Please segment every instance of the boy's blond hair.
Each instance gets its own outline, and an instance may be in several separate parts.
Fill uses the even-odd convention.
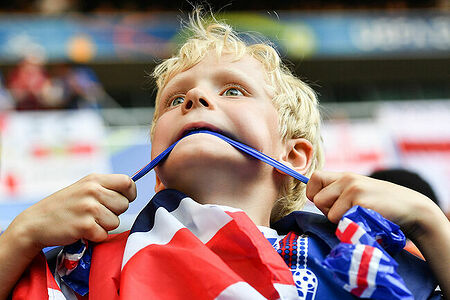
[[[273,90],[273,103],[279,115],[279,129],[283,141],[294,138],[305,138],[312,143],[314,150],[313,158],[311,166],[305,175],[309,177],[313,171],[321,167],[323,160],[323,154],[321,145],[320,128],[321,121],[316,94],[309,86],[293,75],[289,69],[285,66],[274,48],[266,43],[260,43],[248,45],[237,35],[229,25],[218,21],[213,17],[207,22],[203,19],[201,10],[197,9],[191,16],[188,28],[191,32],[191,36],[182,46],[176,55],[164,61],[155,68],[152,76],[156,79],[157,89],[155,111],[151,131],[152,138],[156,122],[159,118],[158,105],[162,90],[175,75],[192,67],[201,61],[211,51],[215,51],[219,58],[224,53],[234,55],[237,61],[245,55],[249,55],[260,61],[267,72],[267,79]],[[271,220],[275,221],[292,211],[301,209],[306,202],[305,189],[306,185],[289,177],[281,188],[279,196],[272,211]]]

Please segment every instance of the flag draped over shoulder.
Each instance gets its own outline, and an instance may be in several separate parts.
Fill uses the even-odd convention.
[[[203,299],[297,299],[298,295],[290,270],[272,246],[243,211],[211,205],[201,205],[176,190],[166,190],[159,193],[144,209],[137,218],[127,238],[125,233],[96,246],[93,252],[91,271],[89,275],[89,299],[173,299],[180,298]],[[35,286],[24,284],[15,289],[13,299],[44,299],[40,297],[33,297],[36,292],[49,294],[49,299],[65,299],[50,295],[50,288],[54,287],[57,292],[62,294],[54,279],[51,285],[43,283]],[[126,238],[125,250],[123,251],[124,238]],[[44,266],[48,269],[45,264],[38,263],[39,267]]]
[[[412,295],[397,272],[397,262],[388,254],[398,252],[404,245],[404,236],[396,225],[383,219],[379,214],[356,206],[347,212],[337,227],[336,236],[314,222],[310,229],[293,226],[309,219],[306,215],[299,218],[288,216],[280,220],[289,225],[286,236],[277,236],[274,247],[242,210],[216,205],[201,205],[182,193],[174,190],[164,190],[155,195],[138,216],[130,231],[111,236],[104,242],[97,244],[81,241],[65,247],[59,255],[56,269],[53,275],[43,254],[36,257],[13,291],[12,300],[69,299],[111,299],[115,300],[164,299],[314,299],[315,291],[310,298],[305,288],[309,288],[307,274],[315,278],[317,293],[320,297],[346,299],[354,296],[381,299],[413,299]],[[323,248],[324,242],[335,244],[332,249]],[[303,231],[312,232],[310,236],[296,234]],[[423,279],[413,281],[422,284]],[[310,240],[306,248],[306,240]]]
[[[66,299],[61,291],[46,262],[45,257],[41,252],[32,262],[16,286],[13,293],[13,299],[35,300],[40,299],[51,299],[55,300]]]
[[[284,262],[245,213],[231,208],[225,211],[220,207],[209,205],[201,205],[174,190],[168,190],[164,193],[171,198],[170,202],[165,201],[164,197],[155,198],[139,215],[129,235],[123,256],[120,289],[121,298],[132,299],[144,295],[148,299],[165,299],[184,298],[188,295],[191,299],[230,299],[230,297],[245,299],[297,299],[297,292],[290,272]]]

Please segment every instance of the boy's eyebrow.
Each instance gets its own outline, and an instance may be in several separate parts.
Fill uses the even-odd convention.
[[[221,67],[219,68],[214,68],[213,73],[211,76],[214,82],[222,83],[225,77],[225,81],[236,81],[236,83],[241,83],[245,86],[252,89],[252,90],[256,89],[258,85],[258,81],[243,72],[231,67]],[[187,86],[193,85],[196,79],[191,76],[187,75],[183,72],[182,72],[175,75],[167,84],[161,96],[174,93],[185,90]],[[271,88],[268,82],[264,78],[264,91],[268,96],[272,97]]]
[[[214,75],[214,79],[218,81],[223,77],[227,78],[235,78],[236,83],[244,83],[245,86],[250,88],[254,90],[259,87],[259,82],[255,78],[250,76],[245,73],[230,67],[224,67],[218,70]],[[262,86],[264,91],[268,96],[272,97],[271,89],[269,84],[265,78],[263,80],[264,85],[260,85]]]

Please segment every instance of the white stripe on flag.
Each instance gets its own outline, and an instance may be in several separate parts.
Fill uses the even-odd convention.
[[[299,297],[297,289],[295,285],[284,284],[278,283],[276,283],[275,282],[274,287],[277,291],[279,293],[280,297],[279,299],[283,300],[298,299],[299,299]]]
[[[214,207],[219,208],[224,211],[231,212],[242,212],[243,210],[241,209],[228,206],[223,205],[211,204],[204,204],[204,206],[209,207]]]
[[[368,272],[367,279],[368,286],[361,295],[361,298],[370,298],[376,288],[376,277],[379,267],[379,263],[383,255],[382,251],[378,248],[374,248],[374,250],[372,254],[372,257],[369,264],[369,268]]]
[[[357,230],[355,232],[350,239],[352,244],[359,244],[359,240],[366,232],[360,225],[356,223],[358,226]],[[338,230],[343,234],[349,225],[356,222],[354,222],[345,216],[338,224]]]
[[[58,259],[56,260],[60,262],[60,263],[57,268],[57,272],[61,277],[64,276],[68,275],[76,268],[77,264],[76,265],[75,264],[73,269],[67,269],[65,266],[64,261],[67,260],[73,262],[79,262],[79,261],[83,256],[85,252],[87,247],[83,247],[83,249],[81,253],[76,253],[72,254],[61,251],[58,255]]]
[[[357,277],[359,270],[360,265],[363,252],[364,252],[365,246],[363,245],[355,245],[355,248],[353,252],[351,263],[349,271],[349,277],[350,289],[357,287]]]
[[[205,244],[225,225],[232,220],[232,217],[225,213],[223,209],[216,206],[201,205],[190,198],[184,198],[177,209],[172,212],[172,215],[177,219],[198,238]]]
[[[49,288],[48,287],[48,292],[49,300],[66,300],[65,296],[63,294],[60,290]]]
[[[72,254],[68,253],[64,253],[64,258],[70,261],[79,261],[84,254],[86,249],[85,247],[81,253],[76,253]]]
[[[215,299],[218,300],[225,300],[246,299],[259,300],[259,299],[263,300],[267,298],[264,297],[256,290],[246,282],[238,282],[229,286],[220,293]]]
[[[364,235],[366,232],[358,223],[358,228],[356,232],[355,232],[351,238],[352,245],[353,244],[358,244],[360,243],[359,240],[363,234]]]
[[[128,237],[124,253],[122,264],[122,269],[131,257],[139,251],[147,246],[154,244],[163,245],[169,243],[177,231],[183,228],[187,228],[205,244],[216,234],[216,232],[233,219],[221,209],[217,207],[210,207],[202,205],[189,198],[182,199],[178,208],[170,213],[163,207],[158,208],[155,214],[154,226],[150,231],[144,232],[134,232]]]
[[[340,220],[338,224],[338,228],[341,233],[345,233],[344,232],[348,226],[352,221],[349,218],[345,217],[344,218]]]
[[[181,223],[172,217],[168,211],[161,207],[156,210],[155,216],[155,220],[153,228],[149,231],[145,232],[135,232],[129,235],[126,244],[123,257],[122,264],[122,269],[131,257],[139,251],[147,246],[151,244],[167,244],[171,240],[175,233],[183,227]],[[160,221],[167,218],[171,222],[163,222]]]

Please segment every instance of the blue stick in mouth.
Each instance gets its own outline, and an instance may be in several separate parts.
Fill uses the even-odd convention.
[[[155,167],[167,157],[175,146],[180,141],[184,138],[193,134],[203,133],[212,135],[220,138],[239,150],[249,155],[262,161],[302,182],[306,184],[309,179],[303,175],[270,157],[259,151],[249,146],[229,138],[219,133],[212,131],[204,129],[199,129],[201,130],[192,131],[174,143],[165,150],[155,158],[148,164],[143,168],[137,172],[132,176],[132,181],[137,181],[145,175],[151,170]]]

